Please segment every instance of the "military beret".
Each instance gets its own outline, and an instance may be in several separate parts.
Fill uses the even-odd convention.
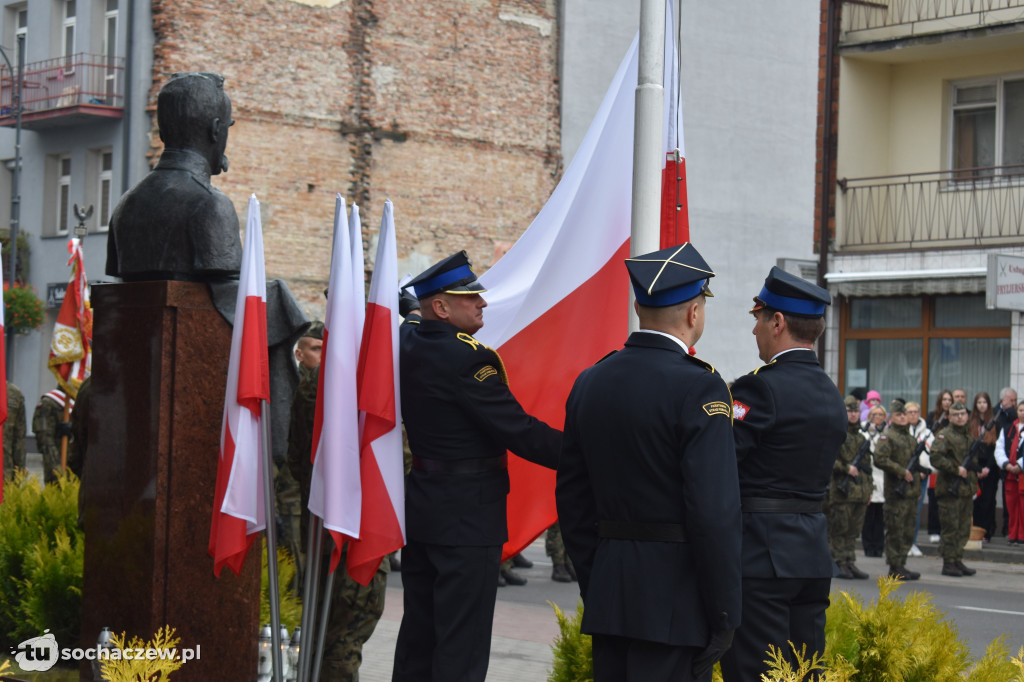
[[[463,250],[447,257],[432,266],[403,286],[402,290],[411,287],[417,298],[421,299],[439,293],[464,294],[482,293],[486,290],[479,282],[472,270],[467,253]]]
[[[651,307],[664,307],[687,301],[702,293],[706,296],[713,296],[708,287],[709,278],[716,275],[695,248],[689,242],[685,244],[626,259],[626,265],[637,302],[641,305]]]
[[[785,271],[777,266],[773,266],[764,282],[761,292],[754,299],[754,305],[751,312],[766,308],[801,317],[816,318],[824,315],[826,305],[831,305],[831,297],[828,291],[802,278]]]

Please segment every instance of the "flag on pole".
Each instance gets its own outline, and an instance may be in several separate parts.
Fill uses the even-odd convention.
[[[484,326],[475,336],[484,343],[498,349],[511,377],[510,387],[527,412],[556,427],[563,426],[565,401],[577,374],[622,344],[628,328],[628,278],[623,262],[629,251],[633,151],[634,91],[637,81],[638,38],[634,38],[576,155],[540,213],[511,250],[480,278],[488,292]],[[508,498],[509,540],[503,550],[504,558],[516,554],[556,520],[554,493],[555,472],[513,456],[508,460],[511,486]],[[676,63],[672,21],[666,21],[666,65]]]
[[[322,360],[320,365],[311,454],[313,468],[308,509],[319,517],[335,542],[331,563],[332,572],[337,566],[345,538],[359,539],[362,501],[360,479],[358,406],[356,384],[363,301],[362,290],[356,291],[353,269],[357,267],[362,271],[361,242],[358,263],[353,254],[351,233],[346,224],[344,200],[337,194],[331,266],[323,336]]]
[[[398,281],[397,252],[392,201],[386,200],[383,212],[373,273],[371,279],[357,373],[358,404],[361,415],[360,454],[360,476],[362,487],[362,506],[360,538],[350,542],[347,557],[348,574],[360,584],[367,585],[376,572],[382,559],[405,544],[404,495],[404,470],[400,404],[398,323]]]
[[[263,496],[263,477],[269,473],[263,470],[261,419],[261,402],[270,400],[266,305],[266,285],[262,233],[259,204],[254,194],[250,198],[232,335],[221,432],[220,451],[210,533],[209,552],[214,559],[214,574],[218,577],[225,564],[238,575],[257,533],[267,527]]]
[[[68,264],[71,268],[70,280],[54,327],[48,361],[48,366],[55,376],[60,387],[73,398],[77,397],[78,389],[91,372],[92,315],[88,282],[86,277],[82,247],[79,238],[71,238],[68,242],[69,259]]]
[[[5,305],[0,305],[0,452],[3,448],[2,428],[8,417],[8,406],[6,380],[6,347],[5,324]],[[4,479],[3,458],[4,457],[0,456],[0,505],[3,501],[3,483]],[[0,261],[0,282],[3,282],[3,272],[2,261]]]

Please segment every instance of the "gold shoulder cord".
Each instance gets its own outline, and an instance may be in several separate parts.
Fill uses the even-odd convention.
[[[501,358],[497,351],[476,340],[473,336],[464,332],[458,332],[457,338],[475,349],[483,348],[492,352],[495,356],[497,360],[499,372],[501,379],[505,385],[509,385],[508,374]]]

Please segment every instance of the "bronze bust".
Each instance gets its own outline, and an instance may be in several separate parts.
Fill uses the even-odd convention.
[[[210,177],[228,169],[225,151],[231,119],[231,102],[223,87],[224,78],[216,73],[184,72],[173,74],[158,94],[157,113],[160,136],[165,148],[156,167],[121,198],[111,218],[105,274],[127,281],[169,280],[192,281],[215,281],[236,277],[240,269],[242,252],[237,214],[231,201],[224,193],[210,185]]]

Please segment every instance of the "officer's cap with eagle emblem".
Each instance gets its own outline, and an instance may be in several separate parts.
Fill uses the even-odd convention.
[[[486,292],[485,288],[480,284],[472,270],[467,254],[464,250],[449,256],[435,264],[419,275],[408,282],[402,289],[412,287],[416,297],[420,299],[439,293],[462,294],[472,294]]]
[[[702,293],[706,296],[713,296],[708,286],[709,278],[716,275],[695,248],[688,242],[681,245],[626,259],[625,263],[630,277],[636,299],[640,305],[650,307],[666,307],[692,299]]]
[[[828,291],[802,278],[785,271],[777,266],[773,266],[766,279],[762,290],[754,299],[754,306],[750,312],[752,313],[765,308],[801,317],[814,318],[823,316],[827,305],[831,305],[831,297]]]

